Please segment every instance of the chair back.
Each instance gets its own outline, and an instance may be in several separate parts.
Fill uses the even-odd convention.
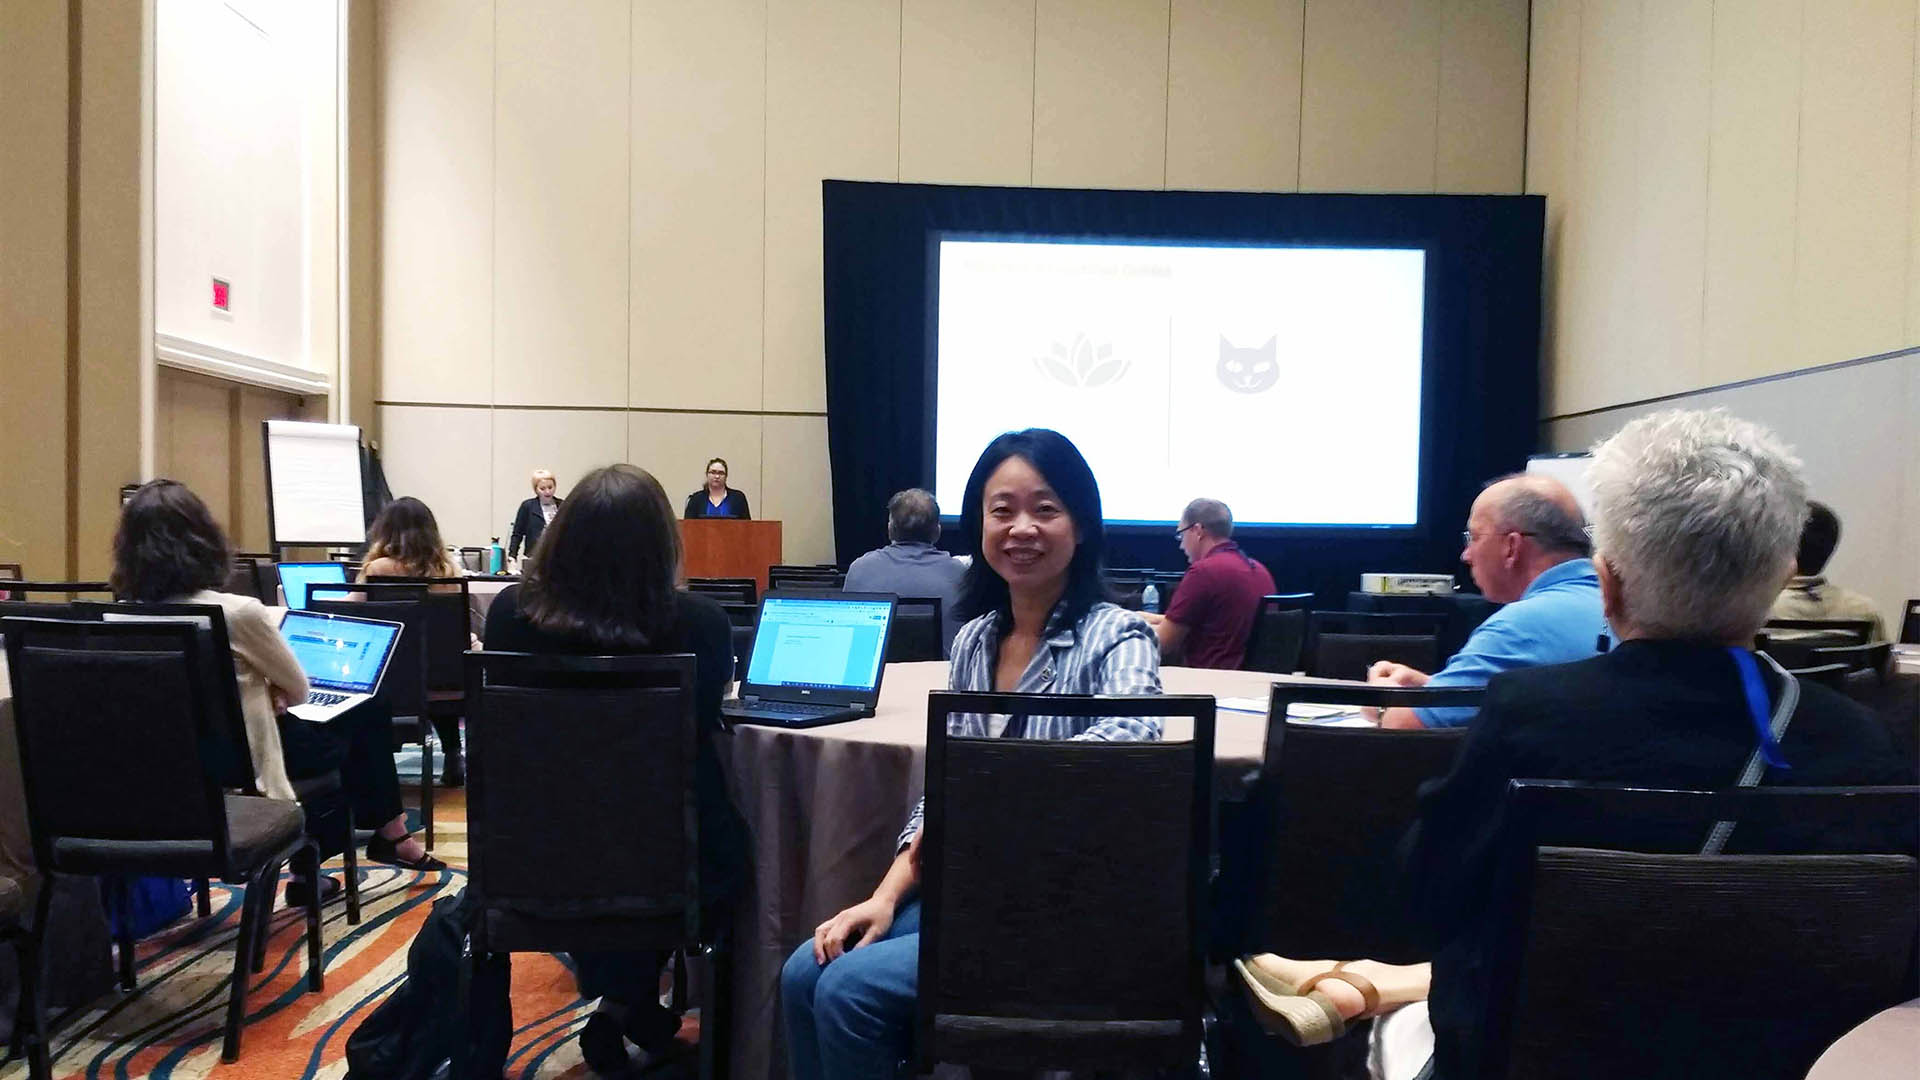
[[[1522,780],[1510,787],[1503,842],[1514,891],[1499,919],[1481,1075],[1667,1078],[1714,1076],[1800,1080],[1826,1047],[1869,1016],[1910,996],[1905,987],[1920,929],[1920,880],[1911,851],[1886,853],[1886,845],[1863,838],[1851,853],[1739,855],[1649,854],[1551,846],[1554,835],[1600,817],[1656,818],[1706,829],[1717,820],[1738,820],[1741,830],[1820,818],[1833,822],[1880,822],[1909,831],[1920,812],[1920,788],[1831,789],[1752,788],[1718,792],[1648,791],[1612,785]]]
[[[470,888],[486,913],[488,947],[502,950],[645,947],[630,938],[610,936],[644,919],[657,928],[660,947],[701,940],[698,821],[693,781],[697,738],[693,694],[695,660],[690,654],[602,657],[476,652],[466,656]],[[609,928],[608,919],[624,920],[623,928]]]
[[[369,581],[380,584],[399,584],[428,587],[421,595],[426,611],[425,644],[427,663],[427,689],[432,692],[460,691],[464,685],[464,655],[469,651],[474,630],[469,579],[462,577],[413,578],[377,575]]]
[[[929,695],[917,1045],[924,1067],[936,1061],[1003,1068],[1151,1069],[1192,1062],[1200,1040],[1203,901],[1207,861],[1215,706],[1211,696],[1114,697],[937,692]],[[1096,742],[952,737],[946,731],[953,713],[1192,717],[1192,738],[1183,742]]]
[[[758,610],[758,603],[723,602],[721,606],[727,615],[730,625],[734,658],[734,678],[741,681],[745,678],[756,633]]]
[[[21,563],[0,563],[0,582],[23,580],[24,575]],[[12,594],[4,589],[0,589],[0,602],[13,599]]]
[[[757,580],[750,578],[689,578],[686,585],[687,591],[711,597],[717,601],[752,605],[758,603]]]
[[[942,637],[942,599],[937,597],[903,597],[897,599],[887,645],[886,662],[890,663],[945,660]]]
[[[343,585],[310,586],[306,611],[398,623],[403,625],[375,697],[386,703],[395,718],[415,718],[427,715],[428,613],[423,589],[409,585],[385,585],[377,583],[358,583]],[[367,599],[348,599],[348,595],[363,596]]]
[[[1291,956],[1364,957],[1405,964],[1430,958],[1406,925],[1399,895],[1398,842],[1418,815],[1417,794],[1421,784],[1450,772],[1468,729],[1397,730],[1282,721],[1294,703],[1376,707],[1477,706],[1485,695],[1482,686],[1435,689],[1362,686],[1313,686],[1279,682],[1272,687],[1263,765],[1243,807],[1223,809],[1218,952],[1276,952]]]
[[[1791,641],[1797,644],[1827,646],[1868,643],[1872,637],[1874,623],[1869,619],[1768,619],[1761,629],[1761,634],[1777,644]]]
[[[1920,599],[1908,599],[1905,604],[1899,637],[1900,644],[1920,644]]]
[[[194,627],[199,661],[194,676],[201,682],[203,699],[210,705],[201,730],[200,755],[203,770],[221,787],[258,795],[250,745],[223,608],[216,604],[81,602],[73,605],[74,617],[110,622],[145,620],[158,623],[177,623]]]
[[[1313,593],[1263,595],[1257,611],[1242,665],[1243,669],[1289,674],[1299,670],[1304,646],[1308,613],[1313,600]]]
[[[34,596],[66,596],[69,600],[84,594],[100,594],[110,597],[114,594],[111,586],[105,581],[33,581],[22,580],[8,583],[7,591],[13,600],[26,600]]]
[[[1309,614],[1305,650],[1306,674],[1325,678],[1362,679],[1373,662],[1384,660],[1394,661],[1430,673],[1441,667],[1439,641],[1447,616],[1428,613],[1369,613],[1314,611]]]
[[[845,575],[834,568],[777,566],[769,568],[769,589],[836,591],[844,589]]]
[[[1877,642],[1834,645],[1795,639],[1781,641],[1763,633],[1756,639],[1756,649],[1767,654],[1798,675],[1803,670],[1839,665],[1842,677],[1858,671],[1885,675],[1891,659],[1891,642]]]
[[[201,768],[201,748],[211,740],[214,709],[206,699],[198,628],[182,623],[104,623],[90,619],[49,620],[2,618],[28,821],[37,865],[48,871],[92,873],[107,866],[136,870],[145,858],[158,870],[185,860],[212,865],[227,850],[227,819],[221,786]]]

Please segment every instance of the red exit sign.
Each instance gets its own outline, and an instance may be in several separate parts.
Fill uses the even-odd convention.
[[[212,278],[212,305],[216,310],[225,312],[230,310],[230,283],[224,279]]]

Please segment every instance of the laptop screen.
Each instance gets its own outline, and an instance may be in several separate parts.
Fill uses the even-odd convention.
[[[346,566],[337,562],[322,563],[280,563],[277,567],[286,605],[289,609],[302,610],[307,606],[308,590],[311,585],[341,583],[346,581]]]
[[[892,606],[891,598],[872,599],[841,597],[782,597],[769,595],[764,599],[746,682],[760,687],[789,687],[864,692],[873,692],[880,678]]]
[[[373,693],[401,630],[400,624],[295,611],[289,611],[280,624],[280,631],[310,681],[317,686],[345,693]]]

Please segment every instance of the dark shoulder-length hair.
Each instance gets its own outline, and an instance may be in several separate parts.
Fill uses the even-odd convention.
[[[123,507],[113,542],[113,565],[109,583],[118,599],[141,602],[163,602],[222,586],[227,578],[232,556],[230,542],[201,499],[183,484],[167,479],[156,479],[141,486]]]
[[[539,629],[588,642],[599,648],[622,651],[655,648],[672,625],[682,550],[676,516],[658,479],[630,463],[596,469],[581,479],[562,502],[535,549],[520,593],[519,610]]]
[[[425,577],[452,576],[457,572],[447,557],[437,521],[430,508],[417,497],[403,496],[392,501],[381,509],[368,531],[368,545],[364,556],[367,563],[383,557],[399,563],[410,576]]]
[[[1105,541],[1102,506],[1097,481],[1081,452],[1067,437],[1051,429],[1034,428],[998,435],[984,450],[967,480],[961,512],[962,533],[974,559],[962,579],[956,615],[966,620],[995,611],[1011,618],[1010,592],[1007,583],[988,563],[983,551],[984,487],[995,470],[1009,457],[1020,457],[1036,469],[1061,500],[1076,530],[1076,546],[1062,599],[1067,624],[1077,623],[1094,604],[1109,598],[1103,565]]]

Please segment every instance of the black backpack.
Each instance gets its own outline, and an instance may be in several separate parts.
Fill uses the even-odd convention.
[[[448,1062],[463,1046],[469,1049],[466,1077],[497,1078],[503,1075],[512,1025],[509,997],[509,959],[505,954],[486,958],[476,965],[469,985],[468,1016],[459,1015],[458,984],[472,913],[465,894],[438,900],[408,950],[406,977],[400,986],[355,1029],[346,1043],[347,1080],[426,1080],[447,1073]]]

